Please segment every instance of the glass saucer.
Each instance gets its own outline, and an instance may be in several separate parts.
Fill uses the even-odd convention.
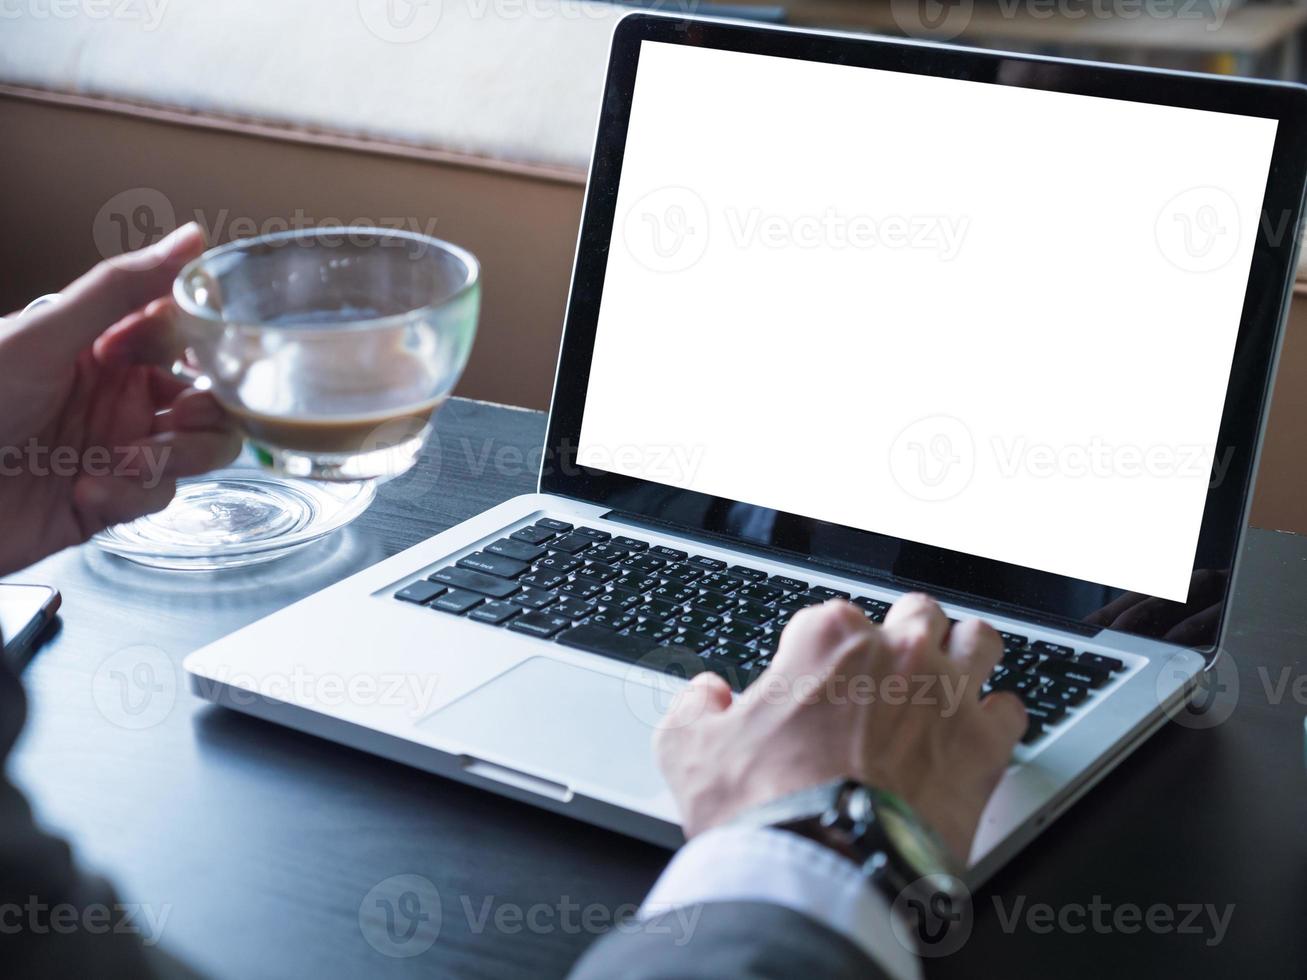
[[[208,571],[248,566],[277,560],[304,548],[351,523],[369,507],[376,495],[376,482],[328,483],[284,477],[253,466],[238,466],[204,476],[180,481],[175,499],[164,511],[103,531],[91,539],[104,551],[146,566],[174,570]]]

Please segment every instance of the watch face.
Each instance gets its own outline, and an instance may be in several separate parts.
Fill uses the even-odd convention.
[[[936,874],[954,875],[956,870],[955,863],[950,853],[933,833],[921,823],[914,813],[900,800],[892,794],[876,791],[876,815],[886,835],[897,852],[921,876]]]

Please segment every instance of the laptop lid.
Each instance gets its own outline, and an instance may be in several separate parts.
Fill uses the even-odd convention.
[[[1278,338],[1292,282],[1307,154],[1303,87],[1123,68],[905,42],[633,14],[617,26],[587,195],[540,489],[604,505],[629,518],[1093,633],[1109,627],[1210,651],[1217,645],[1248,503]]]

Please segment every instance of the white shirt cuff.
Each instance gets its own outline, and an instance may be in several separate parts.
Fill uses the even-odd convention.
[[[895,980],[916,980],[922,975],[915,951],[904,946],[891,927],[891,905],[846,858],[815,842],[775,828],[726,827],[710,830],[688,843],[673,859],[647,897],[637,916],[642,922],[673,909],[709,903],[734,902],[759,902],[782,906],[808,917],[851,940]]]

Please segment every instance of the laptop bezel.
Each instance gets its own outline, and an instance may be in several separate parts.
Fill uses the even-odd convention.
[[[615,30],[580,233],[539,486],[541,491],[606,506],[635,519],[785,558],[818,564],[844,574],[929,590],[1094,633],[1103,622],[1086,623],[1084,610],[1056,597],[1087,592],[1107,602],[1124,601],[1124,590],[793,515],[776,513],[773,525],[786,529],[766,541],[746,538],[713,516],[736,502],[579,466],[576,459],[641,45],[646,41],[667,42],[1143,102],[1273,118],[1279,122],[1217,445],[1230,456],[1222,479],[1208,491],[1193,573],[1221,583],[1215,612],[1149,597],[1145,616],[1113,629],[1163,639],[1165,624],[1198,615],[1209,630],[1192,642],[1176,641],[1211,656],[1218,645],[1249,502],[1274,363],[1293,280],[1307,162],[1307,89],[1296,85],[1106,65],[864,36],[765,27],[635,12],[621,20]],[[841,543],[815,550],[811,543],[818,533]],[[866,558],[893,552],[892,563]]]

